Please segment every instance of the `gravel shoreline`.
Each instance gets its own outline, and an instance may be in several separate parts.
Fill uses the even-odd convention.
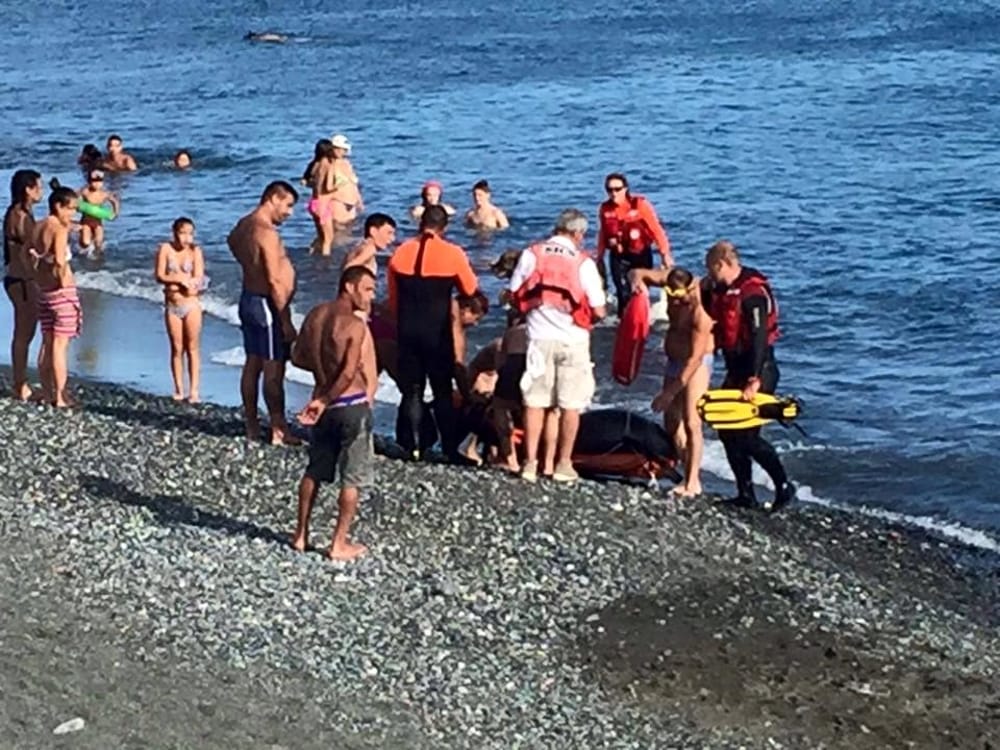
[[[678,506],[641,488],[585,482],[573,490],[542,483],[535,488],[496,474],[376,459],[377,488],[364,501],[354,535],[373,550],[370,557],[350,567],[329,563],[317,553],[296,556],[287,545],[305,452],[245,443],[237,411],[211,405],[189,406],[108,385],[81,382],[76,389],[85,409],[64,414],[39,406],[0,401],[0,537],[7,553],[0,569],[0,598],[6,604],[0,634],[0,747],[236,747],[480,748],[995,747],[1000,745],[1000,565],[995,555],[871,518],[801,506],[774,518],[696,503]],[[336,503],[326,489],[314,518],[313,544],[326,545]],[[53,737],[52,728],[77,715],[87,723],[79,733]]]

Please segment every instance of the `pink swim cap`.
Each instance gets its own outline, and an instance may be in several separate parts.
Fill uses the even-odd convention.
[[[435,180],[430,180],[425,182],[422,188],[422,192],[426,192],[429,188],[436,188],[443,193],[443,187],[441,183]]]

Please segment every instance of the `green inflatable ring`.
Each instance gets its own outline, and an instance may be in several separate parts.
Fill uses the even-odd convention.
[[[114,209],[108,205],[96,205],[83,200],[78,200],[78,209],[79,213],[99,220],[113,220],[115,217]]]

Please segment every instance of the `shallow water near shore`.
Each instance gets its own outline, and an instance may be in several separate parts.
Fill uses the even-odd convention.
[[[227,404],[225,367],[237,378],[239,336],[233,320],[239,281],[223,237],[269,179],[299,176],[317,138],[341,131],[350,136],[368,207],[402,216],[426,178],[442,179],[447,200],[465,208],[473,181],[487,176],[514,226],[496,239],[451,232],[466,247],[492,296],[500,286],[484,272],[490,259],[545,233],[559,208],[576,204],[594,215],[604,173],[621,168],[655,204],[668,227],[679,263],[698,269],[704,248],[719,236],[730,236],[773,281],[782,306],[781,389],[805,400],[807,439],[774,429],[794,478],[818,501],[868,506],[995,534],[1000,530],[1000,501],[993,469],[1000,458],[1000,382],[992,349],[1000,328],[993,310],[1000,273],[989,238],[1000,236],[1000,156],[990,135],[1000,131],[1000,10],[995,3],[962,1],[945,8],[923,0],[877,5],[853,2],[688,3],[681,9],[641,2],[610,14],[607,4],[579,1],[553,8],[522,0],[496,9],[446,1],[424,9],[407,4],[355,2],[335,11],[316,2],[235,5],[213,14],[186,0],[169,7],[126,0],[116,6],[116,33],[100,37],[98,62],[74,67],[69,88],[66,68],[38,37],[64,48],[91,48],[94,5],[8,8],[0,55],[18,64],[0,71],[4,132],[0,134],[0,180],[28,165],[76,186],[73,164],[81,146],[119,131],[144,169],[109,183],[123,195],[123,216],[109,225],[106,258],[77,263],[79,284],[99,296],[104,328],[87,346],[101,362],[115,346],[114,369],[87,368],[78,346],[75,372],[163,390],[164,346],[149,345],[155,365],[116,350],[137,335],[161,338],[151,256],[177,214],[193,216],[210,263],[209,322],[203,351],[216,399]],[[301,208],[283,231],[300,274],[298,312],[331,293],[337,276],[330,263],[306,256],[313,228]],[[613,331],[604,327],[594,337],[602,403],[645,408],[660,377],[658,342],[651,340],[643,377],[628,391],[612,384],[607,360]],[[241,39],[249,29],[291,33],[289,45],[255,45]],[[174,149],[193,151],[196,169],[180,175],[166,166]],[[478,344],[498,334],[501,317],[494,313],[473,335]],[[713,441],[707,469],[724,479],[725,463]],[[37,97],[63,91],[40,118]]]

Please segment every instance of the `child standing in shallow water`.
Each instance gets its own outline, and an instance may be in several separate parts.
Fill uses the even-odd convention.
[[[195,229],[192,219],[181,217],[172,224],[173,238],[171,242],[163,243],[157,251],[155,273],[156,280],[164,286],[165,324],[170,344],[171,370],[174,386],[174,400],[184,400],[183,359],[187,357],[190,390],[186,400],[196,404],[199,400],[200,356],[200,335],[202,323],[202,309],[199,296],[205,286],[205,270],[202,249],[194,243]]]

